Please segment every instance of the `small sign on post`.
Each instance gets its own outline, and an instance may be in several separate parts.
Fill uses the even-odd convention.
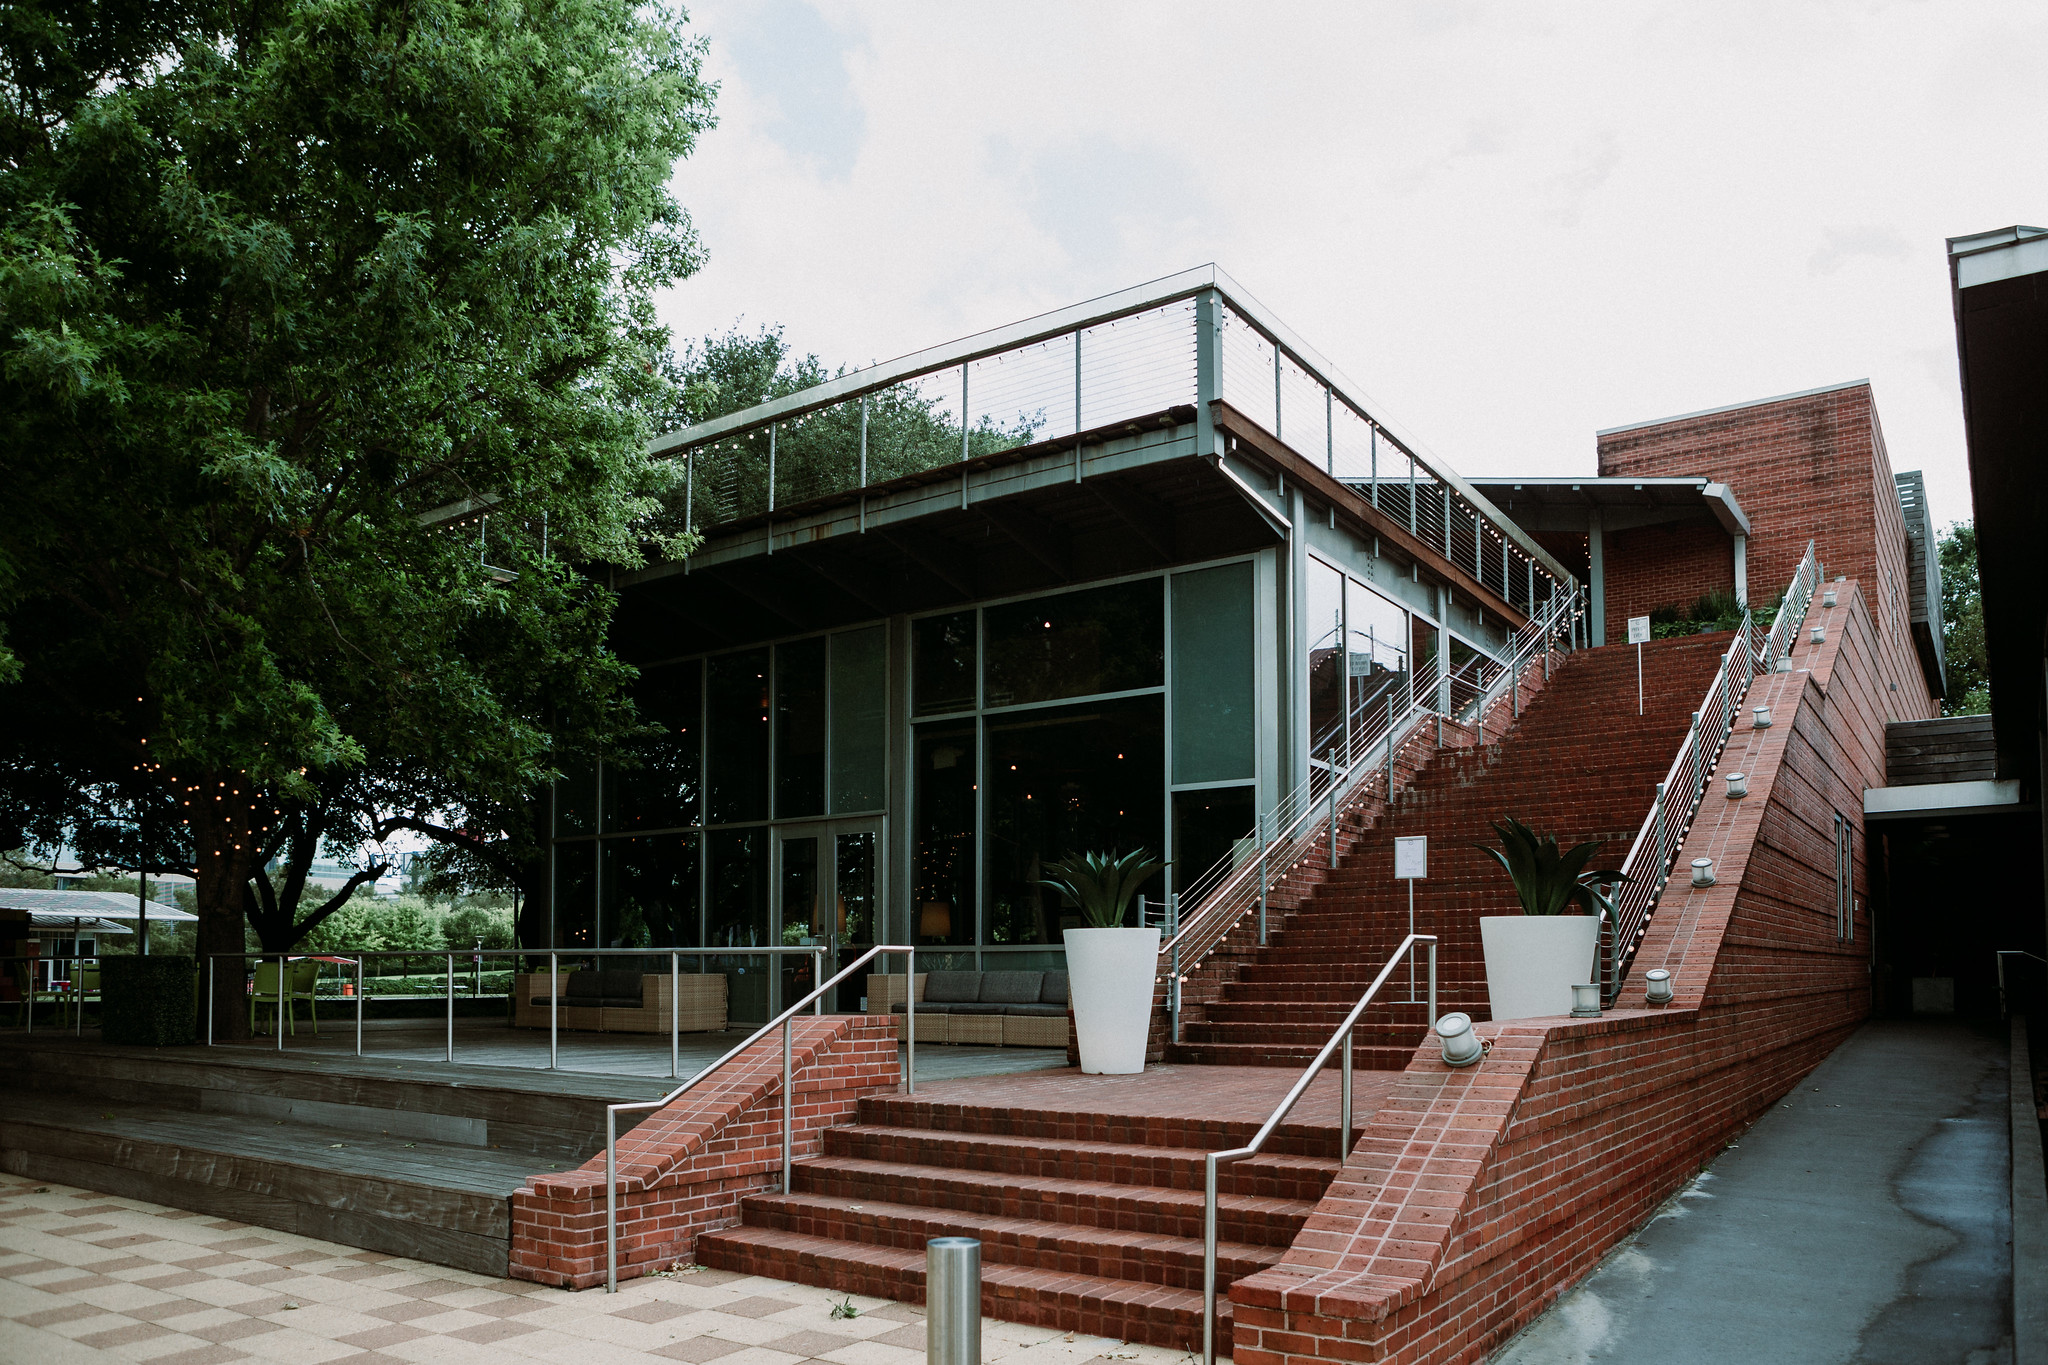
[[[1396,837],[1394,844],[1394,877],[1408,882],[1408,932],[1411,937],[1415,934],[1414,881],[1427,877],[1427,836]],[[1409,951],[1410,1003],[1416,1003],[1416,971],[1412,944]]]
[[[1644,707],[1643,692],[1642,646],[1651,639],[1651,628],[1649,615],[1627,618],[1627,641],[1637,647],[1638,665],[1638,708],[1639,716],[1643,714]]]

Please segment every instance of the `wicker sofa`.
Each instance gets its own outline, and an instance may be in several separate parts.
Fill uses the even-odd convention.
[[[919,1042],[1066,1048],[1069,1040],[1068,974],[1063,971],[936,971],[912,977]],[[902,974],[868,976],[869,1011],[897,1015],[899,1039],[906,1032]]]
[[[546,1029],[554,1012],[562,1029],[666,1033],[671,1023],[671,976],[668,972],[644,973],[637,970],[601,969],[558,972],[551,983],[548,973],[521,973],[514,976],[514,1026]],[[727,1023],[727,978],[721,973],[688,973],[679,975],[680,993],[676,998],[676,1025],[681,1032],[722,1031]]]

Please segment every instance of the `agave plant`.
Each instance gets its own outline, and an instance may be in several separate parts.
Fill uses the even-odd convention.
[[[1153,858],[1144,847],[1127,854],[1081,853],[1043,863],[1042,870],[1047,873],[1038,883],[1052,888],[1079,907],[1088,928],[1120,928],[1127,909],[1138,888],[1167,864]]]
[[[1592,887],[1597,884],[1610,884],[1627,880],[1617,869],[1586,870],[1586,866],[1603,841],[1589,840],[1561,853],[1555,835],[1540,836],[1512,816],[1491,825],[1500,836],[1503,848],[1473,845],[1497,860],[1512,878],[1525,914],[1533,916],[1561,915],[1575,904],[1588,914],[1597,913]]]

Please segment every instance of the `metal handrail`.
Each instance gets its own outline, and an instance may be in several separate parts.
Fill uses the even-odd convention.
[[[2031,959],[2048,967],[2048,958],[2026,950],[2005,949],[1994,950],[2000,1017],[2005,1019],[2009,1014],[2005,959],[2010,956],[2017,956]]]
[[[282,1015],[288,1005],[283,966],[289,959],[320,955],[348,959],[355,968],[355,1056],[363,1056],[364,1009],[366,1000],[364,963],[373,958],[446,958],[446,1063],[454,1062],[454,960],[458,957],[547,957],[550,986],[549,1070],[559,1069],[560,958],[670,958],[670,1032],[672,1077],[680,1077],[680,960],[685,957],[697,958],[701,967],[705,958],[811,955],[814,982],[822,972],[824,957],[831,951],[827,945],[804,946],[752,946],[719,949],[639,948],[587,949],[492,949],[428,950],[336,948],[320,953],[219,952],[207,954],[206,1045],[214,1046],[216,960],[226,958],[260,962],[273,958],[279,960],[277,1050],[284,1050]],[[391,995],[384,998],[424,999],[432,997],[418,994]]]
[[[1181,905],[1197,902],[1160,946],[1161,971],[1169,985],[1169,1007],[1177,1009],[1180,975],[1256,908],[1260,943],[1265,942],[1267,901],[1276,868],[1282,878],[1305,857],[1318,838],[1328,837],[1334,863],[1336,813],[1355,796],[1362,782],[1386,766],[1390,799],[1394,756],[1420,723],[1442,714],[1444,684],[1457,681],[1440,660],[1432,682],[1409,687],[1409,705],[1368,739],[1352,743],[1342,760],[1333,755],[1262,819],[1252,835],[1259,845],[1257,855],[1237,861],[1228,853],[1176,900]],[[1520,680],[1541,650],[1546,660],[1559,633],[1571,630],[1583,608],[1577,586],[1556,595],[1514,637],[1507,659],[1493,661],[1496,669],[1474,688],[1471,701],[1449,707],[1453,715],[1469,714],[1478,724],[1511,683],[1519,711]]]
[[[1787,657],[1823,572],[1810,540],[1766,639],[1757,645],[1752,615],[1746,610],[1732,642],[1703,698],[1621,866],[1625,879],[1614,896],[1602,900],[1612,916],[1613,935],[1602,994],[1604,1004],[1616,1000],[1704,796],[1713,772],[1733,730],[1735,717],[1757,673],[1775,670],[1778,659]]]
[[[606,1292],[617,1291],[617,1192],[616,1169],[617,1114],[631,1110],[654,1110],[668,1105],[780,1026],[782,1031],[782,1191],[788,1193],[792,1164],[791,1150],[792,1104],[791,1022],[796,1015],[879,954],[899,953],[907,955],[905,982],[906,1029],[905,1094],[915,1094],[915,946],[877,945],[866,950],[860,957],[735,1047],[660,1099],[609,1104],[606,1110]]]
[[[1256,1154],[1295,1106],[1341,1044],[1342,1054],[1340,1090],[1340,1166],[1349,1154],[1352,1132],[1352,1029],[1403,958],[1412,955],[1417,944],[1429,945],[1428,994],[1428,1022],[1433,1029],[1437,1016],[1437,935],[1407,935],[1345,1018],[1248,1143],[1243,1147],[1204,1154],[1204,1216],[1203,1365],[1215,1365],[1218,1168]]]

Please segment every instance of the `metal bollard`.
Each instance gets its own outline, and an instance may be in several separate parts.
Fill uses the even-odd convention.
[[[981,1245],[977,1238],[943,1237],[927,1241],[926,1289],[927,1293],[927,1365],[981,1365],[980,1319]]]

